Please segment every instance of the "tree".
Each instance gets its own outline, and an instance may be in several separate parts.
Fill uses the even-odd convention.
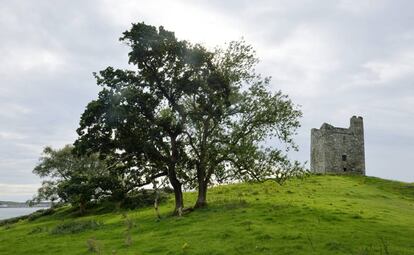
[[[82,116],[78,131],[79,137],[75,144],[77,150],[81,153],[99,152],[101,156],[109,156],[126,165],[124,169],[126,175],[133,176],[142,183],[150,183],[153,179],[166,176],[174,189],[175,199],[175,213],[180,215],[183,207],[182,185],[186,178],[185,172],[189,164],[185,149],[184,124],[186,120],[185,110],[181,102],[183,95],[197,88],[195,76],[207,69],[208,60],[213,57],[201,47],[177,40],[172,32],[166,31],[162,26],[158,29],[143,23],[133,24],[131,29],[125,32],[120,40],[127,43],[131,48],[129,55],[129,63],[136,67],[136,71],[114,69],[109,67],[95,75],[97,82],[102,88],[97,100],[90,102]]]
[[[271,178],[281,182],[286,176],[296,173],[300,169],[297,163],[291,163],[281,149],[271,146],[266,146],[266,142],[275,137],[284,144],[287,149],[296,148],[292,138],[300,124],[298,120],[301,116],[301,112],[296,108],[288,97],[279,91],[273,93],[268,89],[270,78],[262,78],[254,72],[254,67],[258,61],[252,48],[243,41],[229,43],[227,50],[217,49],[211,62],[210,72],[198,82],[199,87],[196,92],[183,99],[188,118],[185,124],[186,142],[189,146],[189,157],[195,167],[193,175],[197,181],[194,186],[198,188],[198,196],[195,207],[203,207],[207,205],[207,190],[209,183],[242,180],[252,180],[259,181]]]
[[[49,200],[53,201],[60,200],[64,202],[68,202],[75,206],[79,206],[81,215],[85,212],[87,203],[93,198],[99,196],[98,192],[99,184],[98,179],[107,176],[105,163],[99,159],[97,155],[93,154],[89,156],[81,157],[74,156],[72,152],[73,146],[67,144],[64,148],[55,150],[50,147],[46,147],[38,165],[34,168],[33,173],[43,178],[50,178],[42,182],[42,186],[38,191],[38,193],[34,200],[39,202],[42,200]]]
[[[297,164],[291,164],[282,150],[266,145],[268,139],[277,138],[285,145],[286,149],[295,148],[292,137],[299,126],[300,112],[287,97],[280,92],[271,93],[268,88],[270,80],[254,73],[254,67],[258,61],[252,48],[243,41],[230,43],[228,48],[223,50],[210,51],[200,45],[177,40],[172,32],[167,31],[162,27],[156,28],[140,22],[124,33],[120,40],[130,45],[129,62],[136,70],[121,70],[110,67],[96,74],[97,82],[102,88],[97,100],[90,102],[81,118],[78,139],[74,144],[81,153],[99,152],[101,156],[109,156],[124,166],[125,176],[133,176],[138,183],[149,183],[157,178],[166,176],[174,190],[176,203],[175,212],[179,214],[183,207],[182,186],[198,189],[198,197],[195,207],[207,206],[207,189],[210,184],[219,182],[239,180],[263,180],[269,178],[279,180],[298,168]]]

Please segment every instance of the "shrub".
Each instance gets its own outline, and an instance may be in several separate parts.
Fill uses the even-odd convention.
[[[76,221],[64,223],[58,225],[54,228],[52,229],[50,233],[55,235],[62,234],[70,234],[82,232],[90,230],[94,230],[99,228],[104,224],[93,220],[89,220],[87,221]]]
[[[155,198],[156,195],[154,190],[148,190],[144,189],[131,194],[128,194],[128,197],[123,201],[122,206],[123,208],[128,209],[134,209],[144,207],[151,206],[154,204]],[[159,191],[158,203],[161,203],[166,201],[168,197],[167,193],[163,191]]]
[[[27,219],[28,216],[27,215],[25,216],[21,216],[7,219],[3,220],[0,220],[0,226],[4,226],[6,230],[7,229],[9,228],[11,224],[17,223],[19,221],[23,219]]]
[[[135,222],[130,218],[129,218],[127,214],[124,214],[123,216],[125,219],[125,225],[127,229],[126,228],[125,235],[125,242],[126,246],[131,246],[132,244],[132,236],[131,232],[132,230],[135,226]]]
[[[97,242],[96,238],[91,238],[86,241],[86,244],[89,252],[93,252],[99,254],[101,254],[101,245]]]
[[[37,234],[40,233],[45,232],[47,231],[47,227],[35,226],[37,227],[35,227],[28,232],[29,235],[33,234]]]
[[[51,215],[56,211],[52,208],[47,208],[49,209],[43,209],[36,211],[30,215],[29,214],[27,219],[30,221],[33,221],[41,217],[49,215]]]
[[[2,226],[4,226],[4,230],[7,230],[12,228],[13,227],[9,224],[7,223]]]

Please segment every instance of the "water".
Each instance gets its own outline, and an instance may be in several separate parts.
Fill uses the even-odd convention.
[[[44,208],[38,208],[25,207],[21,208],[0,208],[0,220],[5,219],[31,214],[31,213]]]

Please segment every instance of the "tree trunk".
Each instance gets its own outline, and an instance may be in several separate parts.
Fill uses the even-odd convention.
[[[171,184],[173,186],[175,197],[175,204],[174,215],[180,216],[182,215],[183,207],[183,200],[182,185],[178,179],[176,173],[176,164],[178,155],[178,151],[176,141],[176,136],[172,134],[171,139],[171,162],[169,166],[168,172],[168,176]]]
[[[158,220],[162,218],[161,217],[159,211],[159,206],[158,202],[159,198],[159,193],[156,181],[154,179],[153,184],[153,188],[155,193],[154,206],[155,212]]]
[[[84,215],[86,211],[86,202],[83,200],[82,199],[79,203],[79,211],[80,215]]]
[[[203,136],[200,149],[200,155],[198,164],[196,166],[197,170],[198,192],[198,197],[196,202],[194,206],[194,208],[202,208],[207,206],[207,186],[209,181],[209,177],[207,171],[207,159],[208,161],[207,141],[208,133],[210,125],[209,119],[206,119],[204,123],[203,134]]]
[[[199,180],[198,191],[198,196],[195,206],[194,204],[194,208],[202,208],[207,206],[207,187],[208,181],[204,180],[200,181]]]
[[[182,186],[181,184],[175,176],[170,176],[169,179],[172,186],[173,186],[175,198],[175,208],[173,214],[179,216],[183,215],[182,214],[183,208],[184,207],[183,203],[183,195],[181,186]]]

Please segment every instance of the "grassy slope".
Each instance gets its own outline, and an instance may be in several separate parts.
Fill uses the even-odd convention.
[[[167,216],[172,208],[172,200],[160,208],[164,218],[160,221],[155,221],[154,210],[150,208],[127,212],[129,218],[136,223],[131,233],[132,241],[130,246],[126,246],[126,229],[125,220],[121,213],[111,213],[74,218],[62,212],[30,222],[23,221],[7,227],[0,227],[0,254],[89,254],[86,243],[88,239],[95,238],[103,254],[414,254],[414,185],[371,178],[352,176],[314,176],[301,180],[292,180],[282,186],[270,182],[262,184],[240,184],[216,187],[209,192],[210,205],[208,209],[193,212],[181,218]],[[51,230],[57,223],[84,220],[92,219],[102,222],[103,226],[96,230],[89,230],[75,234],[50,234]],[[188,206],[195,200],[195,193],[186,193],[185,198]]]

